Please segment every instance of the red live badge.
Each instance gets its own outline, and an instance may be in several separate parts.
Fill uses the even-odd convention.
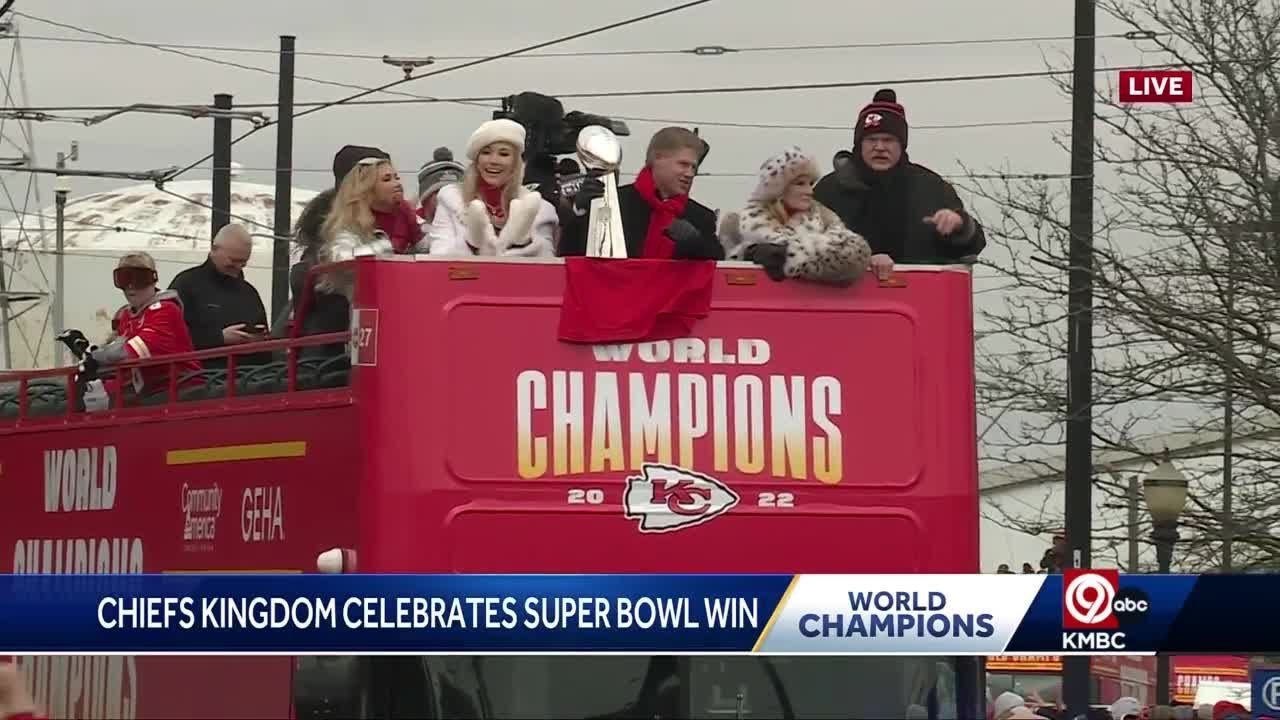
[[[1188,70],[1122,70],[1119,74],[1119,86],[1118,101],[1123,104],[1159,103],[1163,104],[1190,103],[1193,99],[1193,81],[1192,72]]]

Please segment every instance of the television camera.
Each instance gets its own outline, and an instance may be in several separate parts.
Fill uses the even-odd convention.
[[[558,205],[561,198],[572,198],[586,175],[569,159],[557,161],[558,157],[577,153],[577,138],[583,128],[594,125],[603,126],[619,136],[630,136],[630,131],[625,122],[614,120],[604,116],[578,111],[565,112],[562,102],[553,97],[529,91],[503,98],[502,109],[493,112],[493,119],[509,119],[521,124],[526,129],[524,183],[528,187],[539,192],[554,205]]]
[[[492,119],[509,119],[521,124],[526,129],[524,185],[540,193],[552,205],[560,207],[562,202],[572,200],[585,180],[596,173],[584,170],[576,160],[578,136],[584,128],[595,125],[604,127],[622,138],[631,134],[626,122],[600,115],[577,111],[565,112],[562,102],[554,97],[530,91],[504,97],[501,110],[494,111]],[[703,140],[699,161],[699,166],[710,151],[709,145]]]

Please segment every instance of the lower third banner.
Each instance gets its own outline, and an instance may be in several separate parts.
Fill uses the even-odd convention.
[[[295,654],[629,652],[651,654],[735,653],[963,655],[1040,654],[1256,653],[1280,651],[1280,626],[1273,624],[1268,599],[1280,595],[1280,579],[1263,576],[1124,576],[1096,569],[1058,576],[960,575],[545,575],[286,575],[0,576],[0,654],[129,654],[268,653]]]

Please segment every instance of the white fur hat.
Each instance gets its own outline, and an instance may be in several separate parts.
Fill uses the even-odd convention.
[[[517,122],[507,119],[499,119],[485,122],[473,133],[467,145],[466,152],[468,159],[474,162],[482,149],[495,142],[506,142],[516,147],[517,154],[523,154],[525,145],[526,132],[524,127]]]
[[[770,202],[781,198],[787,186],[796,178],[802,174],[810,175],[816,183],[821,174],[820,168],[815,158],[797,146],[793,146],[768,159],[761,167],[757,185],[751,196],[752,201]]]

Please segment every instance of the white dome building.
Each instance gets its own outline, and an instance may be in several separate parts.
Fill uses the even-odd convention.
[[[156,260],[162,288],[180,271],[204,261],[209,248],[212,210],[157,189],[152,183],[139,185],[69,198],[65,208],[64,247],[65,325],[82,330],[91,340],[100,341],[110,333],[110,319],[123,302],[122,294],[112,285],[111,274],[119,257],[126,252],[141,250],[150,253]],[[0,348],[0,367],[23,369],[55,365],[52,295],[55,287],[56,209],[49,206],[37,216],[20,216],[0,228],[0,255],[6,288],[10,294],[27,292],[44,296],[34,301],[16,301],[10,304],[7,346]],[[231,187],[231,222],[243,224],[255,235],[254,252],[246,272],[247,279],[257,288],[270,314],[275,187],[233,181]],[[211,179],[167,182],[164,189],[206,205],[212,205]],[[317,192],[293,187],[291,225]]]

